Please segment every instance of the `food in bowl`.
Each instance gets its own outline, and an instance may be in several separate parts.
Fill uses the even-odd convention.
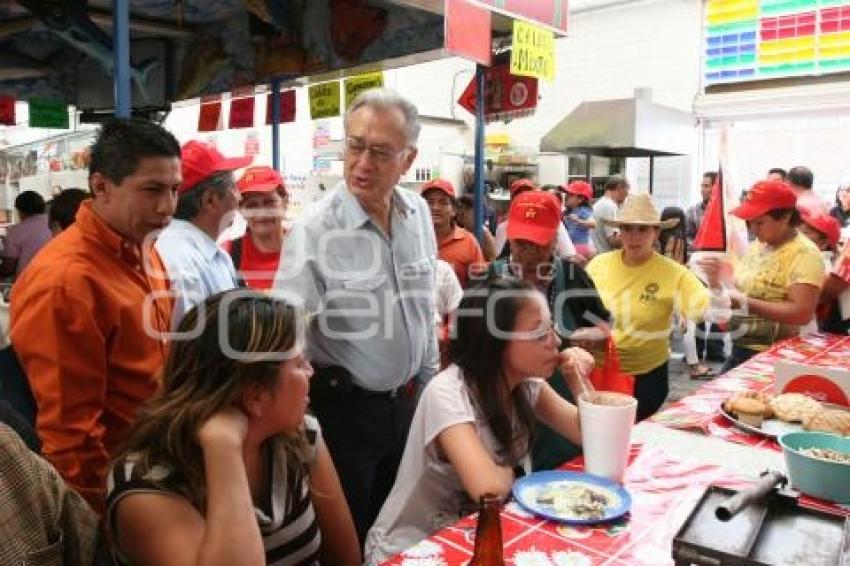
[[[603,489],[580,482],[556,482],[545,487],[536,495],[535,500],[538,504],[551,507],[558,516],[569,519],[586,520],[604,518],[607,507],[618,504],[617,496]]]
[[[808,448],[800,450],[800,453],[807,456],[824,460],[846,464],[850,464],[850,453],[847,453],[827,448]]]
[[[770,397],[766,394],[762,392],[740,392],[735,394],[724,403],[725,410],[740,421],[748,425],[756,427],[760,427],[764,419],[770,419],[773,415],[773,411],[770,404]]]

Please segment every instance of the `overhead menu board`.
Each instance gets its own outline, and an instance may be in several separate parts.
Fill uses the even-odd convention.
[[[850,0],[708,0],[706,10],[703,62],[705,85],[850,71]]]

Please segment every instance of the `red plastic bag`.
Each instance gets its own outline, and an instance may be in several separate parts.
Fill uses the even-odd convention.
[[[590,381],[596,390],[601,391],[609,391],[623,393],[633,397],[634,393],[634,385],[635,379],[633,375],[621,371],[619,358],[613,338],[609,336],[606,343],[606,352],[605,361],[602,367],[594,368],[589,377]]]

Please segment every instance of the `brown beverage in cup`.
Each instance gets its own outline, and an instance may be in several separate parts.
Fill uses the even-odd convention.
[[[589,402],[597,405],[616,406],[624,407],[632,405],[634,402],[634,398],[625,394],[616,392],[602,391],[595,391],[590,394],[587,399]]]
[[[602,391],[580,393],[577,399],[578,403],[585,467],[587,473],[601,476],[617,482],[622,483],[628,459],[631,429],[635,421],[637,402],[635,398],[621,393]]]

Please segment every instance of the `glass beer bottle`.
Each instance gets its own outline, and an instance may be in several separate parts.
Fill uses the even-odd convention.
[[[491,494],[485,494],[480,498],[476,532],[474,554],[468,566],[504,566],[502,535],[500,518],[501,498]]]

